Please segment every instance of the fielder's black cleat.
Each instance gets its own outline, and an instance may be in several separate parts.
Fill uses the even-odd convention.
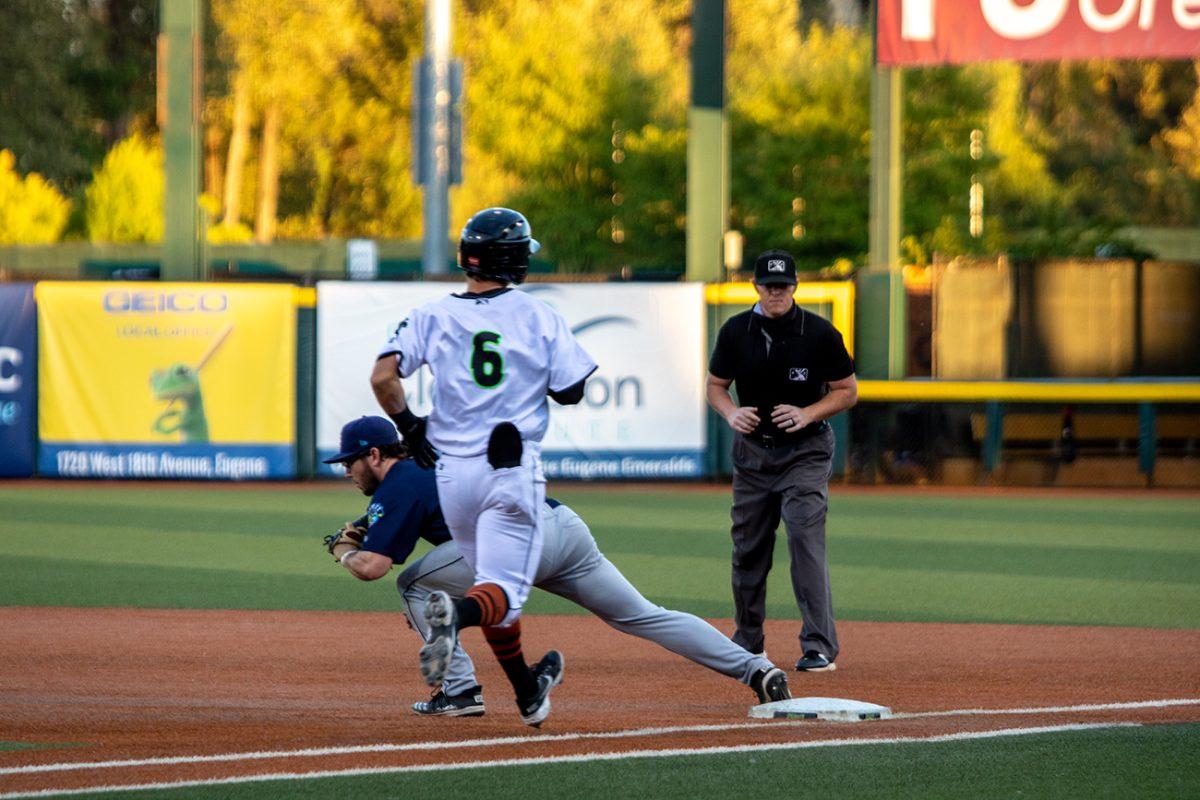
[[[760,703],[765,703],[791,699],[791,694],[788,686],[786,674],[780,668],[774,667],[760,671],[751,678],[751,687],[756,693]]]
[[[485,709],[481,686],[476,685],[461,693],[453,695],[448,695],[441,689],[437,690],[428,701],[420,701],[412,704],[412,709],[415,714],[423,716],[461,716],[468,717],[484,715]]]

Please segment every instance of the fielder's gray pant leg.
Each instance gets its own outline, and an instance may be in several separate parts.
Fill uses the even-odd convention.
[[[404,612],[410,623],[425,641],[429,642],[430,630],[425,618],[424,610],[431,592],[441,590],[456,598],[462,598],[474,583],[474,572],[460,554],[455,544],[451,541],[439,545],[403,570],[397,579],[397,587],[404,601]],[[442,684],[443,690],[449,695],[459,694],[477,684],[473,662],[459,643],[457,643]]]
[[[554,521],[544,520],[546,536],[541,565],[536,582],[538,587],[563,597],[587,609],[617,630],[655,643],[670,651],[748,685],[753,674],[773,666],[764,658],[756,656],[735,644],[707,622],[693,615],[660,607],[650,602],[602,555],[585,523],[565,505],[553,509]]]
[[[775,538],[781,515],[781,502],[774,485],[776,475],[763,471],[767,466],[759,448],[753,447],[738,434],[733,442],[732,457],[734,469],[731,513],[732,561],[732,587],[735,606],[735,632],[732,638],[735,643],[752,652],[763,652],[767,576],[772,566]]]
[[[792,463],[777,483],[782,493],[782,518],[787,531],[790,556],[793,589],[803,622],[799,638],[802,652],[816,649],[832,660],[838,656],[839,648],[834,617],[827,558],[825,524],[828,505],[828,483],[832,469],[833,435],[830,430],[806,440],[798,450]]]

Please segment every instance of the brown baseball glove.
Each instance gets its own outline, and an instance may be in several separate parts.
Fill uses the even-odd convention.
[[[347,552],[347,548],[360,549],[367,533],[367,528],[348,521],[340,530],[325,537],[323,541],[328,552],[334,557],[335,561],[339,561],[340,557]]]

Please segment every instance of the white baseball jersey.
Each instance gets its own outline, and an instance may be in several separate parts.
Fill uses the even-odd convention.
[[[479,294],[453,294],[419,307],[397,327],[378,355],[397,354],[399,375],[410,377],[422,364],[428,364],[434,374],[433,409],[429,417],[427,438],[439,451],[447,455],[465,457],[485,453],[492,430],[500,422],[513,422],[527,441],[540,442],[548,427],[547,390],[561,391],[588,377],[597,365],[577,341],[563,317],[540,300],[518,290],[505,289]]]

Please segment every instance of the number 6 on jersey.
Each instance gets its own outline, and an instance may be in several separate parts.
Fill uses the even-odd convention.
[[[481,388],[492,389],[499,385],[504,380],[504,364],[503,357],[496,347],[501,340],[501,336],[497,333],[490,331],[480,331],[472,338],[471,369],[474,380]]]

